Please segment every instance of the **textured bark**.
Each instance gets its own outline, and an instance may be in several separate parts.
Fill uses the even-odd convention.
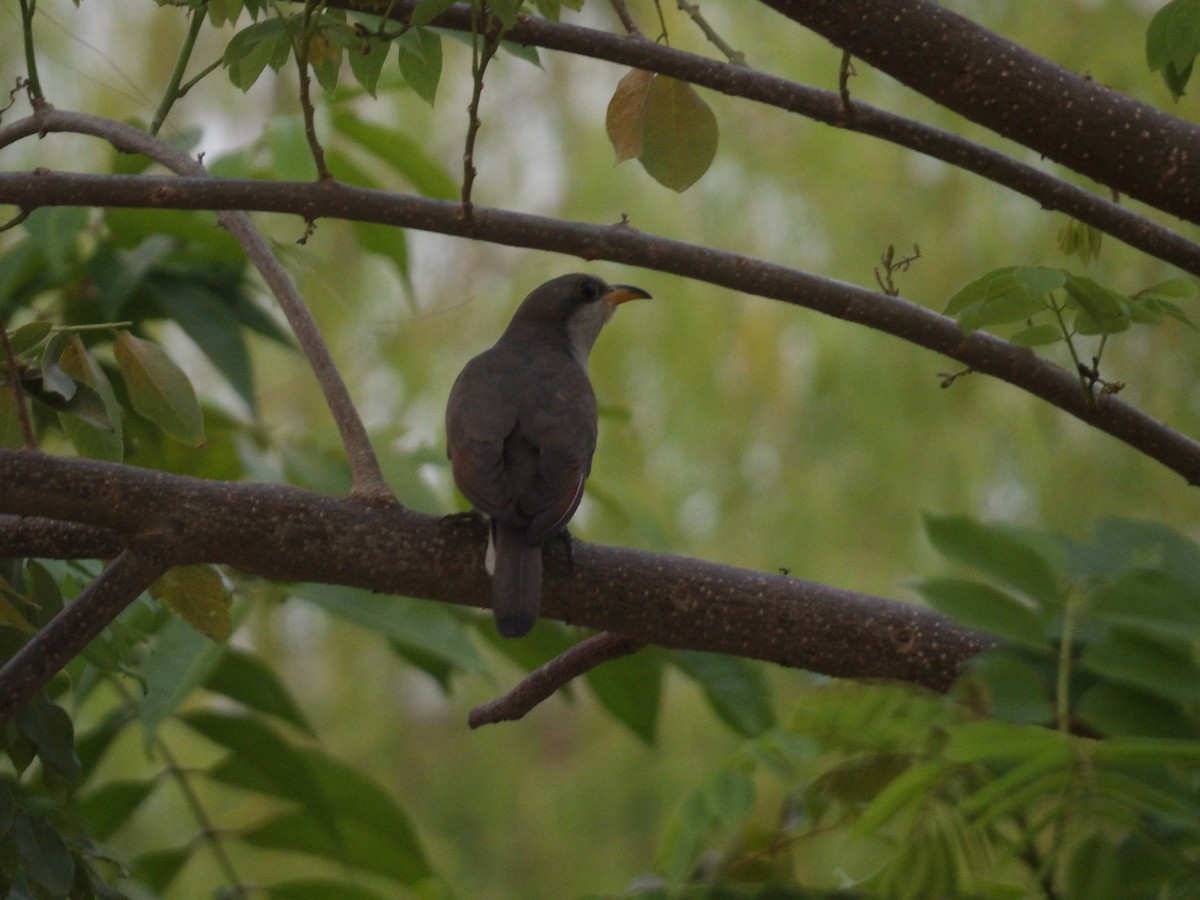
[[[477,206],[470,221],[461,216],[458,203],[355,187],[335,182],[294,183],[206,178],[59,174],[47,173],[0,173],[0,200],[21,206],[68,205],[190,209],[237,209],[295,213],[308,221],[329,217],[383,223],[509,245],[571,254],[588,260],[603,259],[666,272],[797,305],[884,332],[954,359],[973,370],[1009,382],[1122,441],[1181,475],[1190,484],[1200,484],[1200,444],[1112,395],[1087,397],[1076,375],[1023,348],[981,331],[965,335],[954,320],[915,303],[757,258],[655,236],[625,225],[594,225]]]
[[[275,581],[333,583],[487,609],[490,584],[483,566],[485,539],[483,524],[428,516],[398,507],[384,508],[359,500],[326,497],[288,486],[215,482],[128,466],[0,450],[0,514],[56,520],[117,535],[141,556],[168,565],[205,562],[222,564]],[[589,628],[619,632],[661,646],[727,653],[841,677],[898,679],[944,691],[968,659],[990,644],[988,639],[927,610],[887,599],[828,587],[797,578],[756,572],[677,556],[573,542],[573,566],[547,565],[542,615]],[[46,554],[72,549],[49,541]]]
[[[763,0],[764,3],[940,104],[1110,188],[1188,220],[1200,224],[1200,128],[1053,63],[929,0]]]

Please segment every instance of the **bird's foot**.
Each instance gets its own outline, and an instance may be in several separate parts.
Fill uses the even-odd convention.
[[[473,509],[463,512],[451,513],[440,518],[439,524],[447,528],[475,531],[488,529],[488,519],[477,510]]]
[[[543,555],[544,565],[548,573],[554,577],[566,577],[572,574],[574,566],[573,553],[573,538],[568,529],[564,529],[543,546]]]

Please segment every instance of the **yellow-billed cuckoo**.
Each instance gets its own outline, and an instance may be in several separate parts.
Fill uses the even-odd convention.
[[[587,372],[588,355],[602,328],[622,301],[650,297],[643,289],[624,285],[610,285],[589,275],[571,273],[540,285],[522,302],[498,342],[468,362],[451,388],[446,411],[447,450],[456,484],[474,507],[490,517],[493,560],[492,608],[499,633],[515,638],[530,632],[537,617],[542,582],[542,545],[565,528],[580,502],[597,440],[597,405]]]

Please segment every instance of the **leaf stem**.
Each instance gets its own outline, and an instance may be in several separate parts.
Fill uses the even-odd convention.
[[[1084,367],[1074,344],[1072,331],[1068,327],[1062,313],[1062,308],[1054,300],[1051,294],[1048,304],[1054,315],[1074,364],[1074,370],[1080,382],[1081,387],[1089,403],[1094,403],[1094,396],[1089,386]]]
[[[191,21],[164,93],[149,129],[150,135],[157,135],[174,103],[182,96],[180,85],[193,51],[197,37],[204,22],[207,10],[207,2],[193,9]]]

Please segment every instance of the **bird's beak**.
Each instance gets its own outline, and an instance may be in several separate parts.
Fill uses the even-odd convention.
[[[614,307],[629,300],[640,299],[648,299],[652,296],[642,289],[628,285],[612,285],[602,298]]]

